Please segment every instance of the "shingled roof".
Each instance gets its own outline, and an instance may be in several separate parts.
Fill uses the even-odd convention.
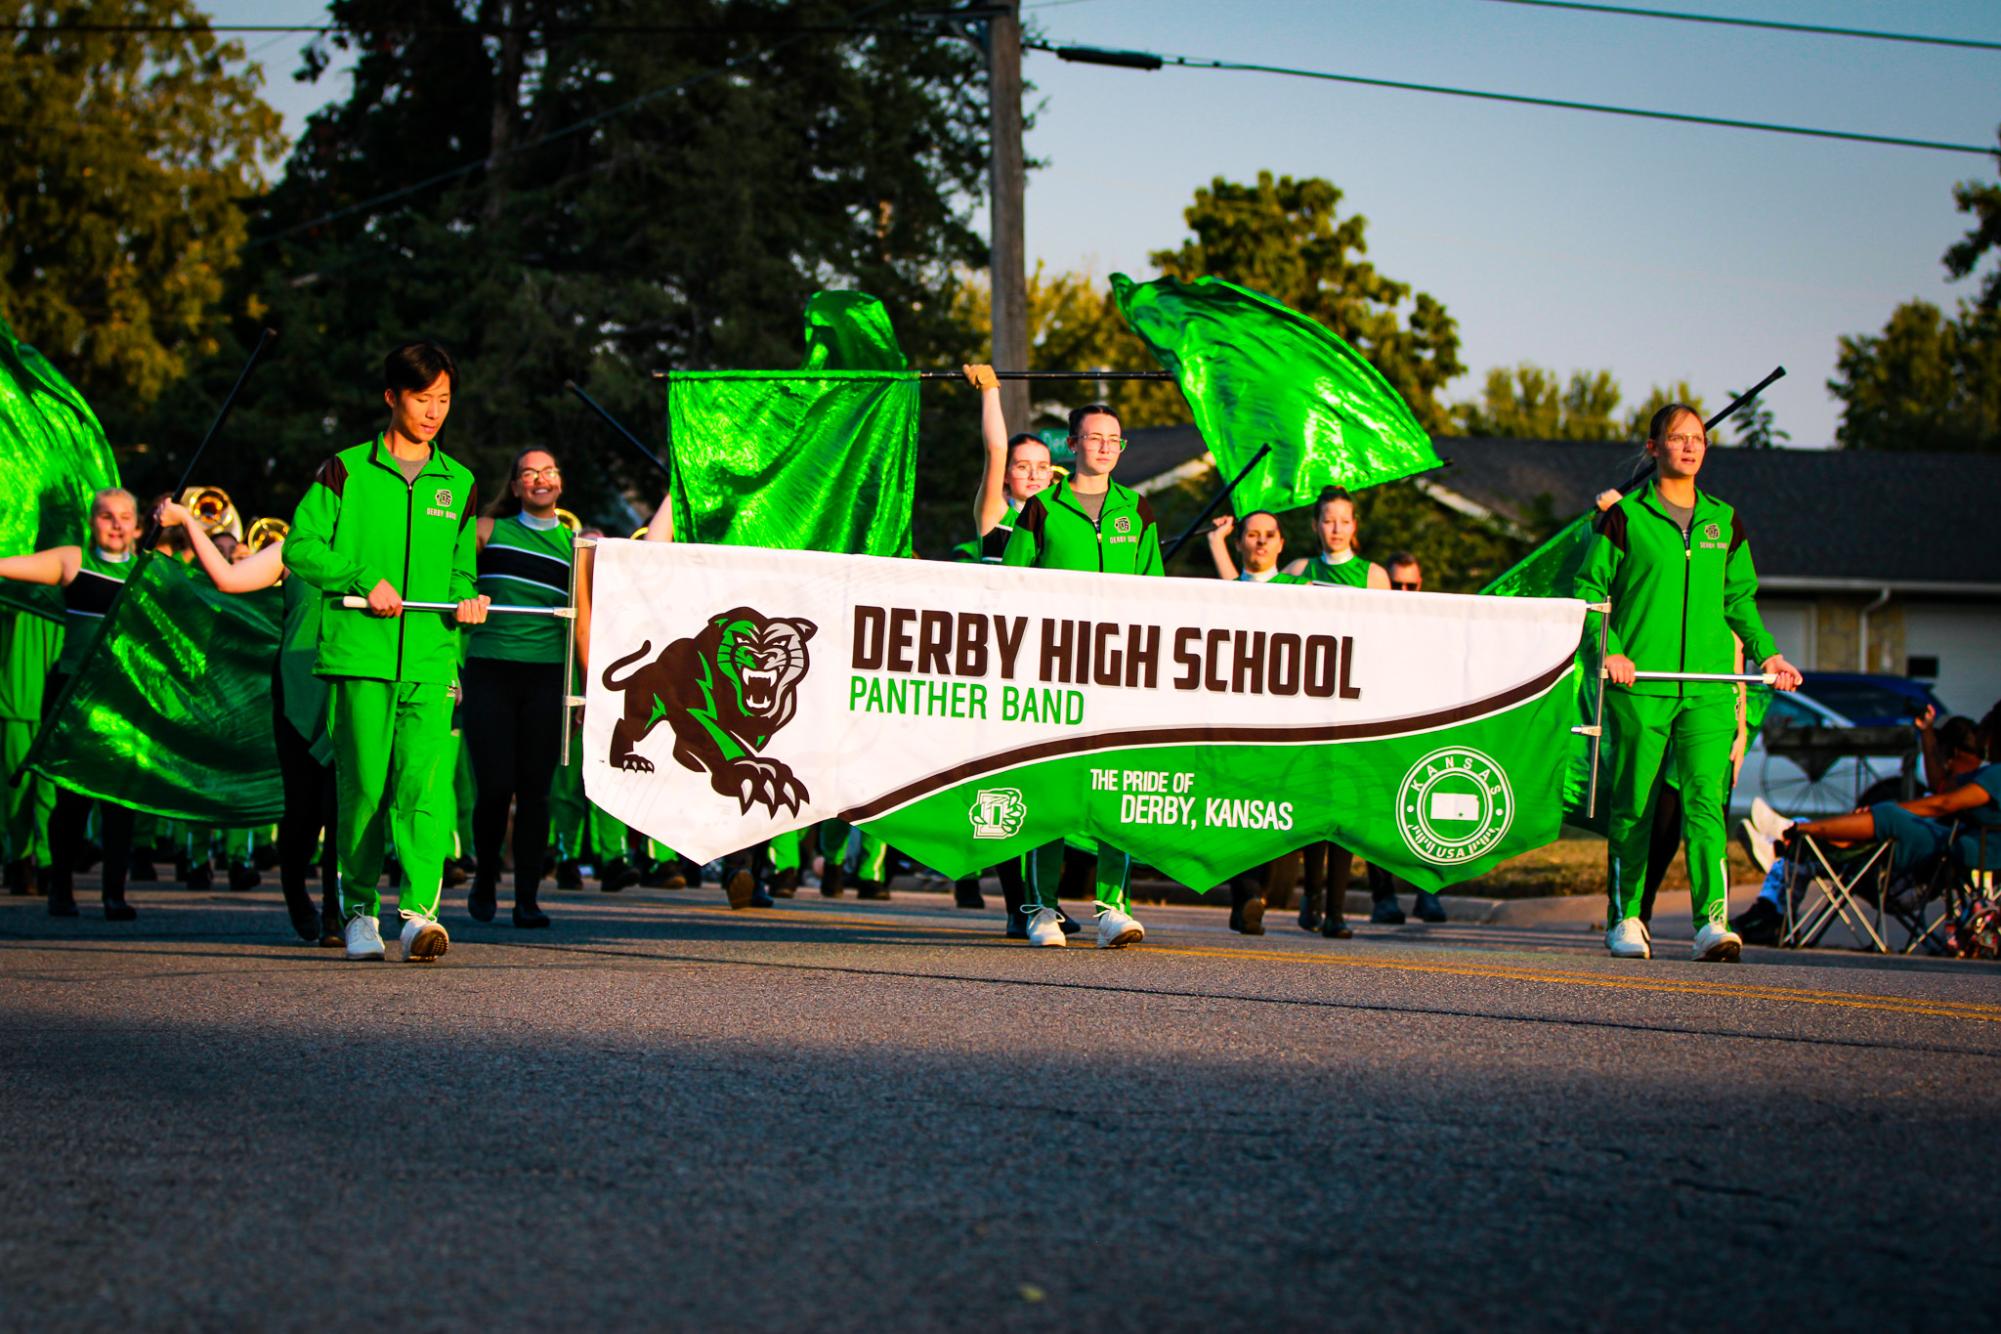
[[[1700,478],[1703,489],[1735,506],[1753,544],[1761,579],[1769,587],[1821,588],[1894,586],[1912,590],[2001,592],[2001,544],[1992,541],[2001,514],[2001,455],[1798,449],[1751,450],[1719,447],[1711,451]],[[1532,525],[1541,512],[1564,516],[1584,512],[1599,491],[1623,483],[1643,458],[1639,447],[1629,443],[1474,438],[1439,438],[1435,448],[1452,466],[1424,475],[1423,482],[1441,502],[1467,513]],[[1183,477],[1209,463],[1201,436],[1193,426],[1133,430],[1119,480],[1148,491],[1148,481]]]

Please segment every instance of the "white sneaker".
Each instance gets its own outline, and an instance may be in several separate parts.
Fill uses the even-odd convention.
[[[1768,873],[1776,857],[1776,839],[1760,830],[1750,819],[1739,821],[1738,834],[1740,843],[1761,871]]]
[[[1045,907],[1037,910],[1029,919],[1027,926],[1027,939],[1032,946],[1062,947],[1067,943],[1065,935],[1061,928],[1061,918],[1057,912]]]
[[[411,917],[405,921],[400,938],[404,962],[431,962],[443,956],[449,948],[449,938],[443,926],[431,918]]]
[[[1097,947],[1101,949],[1111,949],[1139,943],[1144,940],[1144,930],[1140,923],[1128,914],[1118,909],[1106,909],[1097,917]]]
[[[1645,924],[1637,917],[1625,919],[1606,932],[1606,944],[1611,957],[1622,958],[1651,959],[1651,944]]]
[[[1739,962],[1742,946],[1742,938],[1725,926],[1714,922],[1704,924],[1699,931],[1692,946],[1691,957],[1696,961]]]
[[[380,933],[378,920],[372,916],[360,916],[348,921],[344,929],[346,959],[358,961],[382,961],[385,957],[385,949]]]
[[[1750,823],[1761,834],[1775,841],[1794,821],[1776,812],[1762,796],[1754,797],[1751,807]]]

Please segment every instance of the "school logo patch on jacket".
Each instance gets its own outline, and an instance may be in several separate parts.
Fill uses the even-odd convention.
[[[452,492],[448,489],[440,489],[435,492],[434,503],[438,508],[449,508],[452,502]]]

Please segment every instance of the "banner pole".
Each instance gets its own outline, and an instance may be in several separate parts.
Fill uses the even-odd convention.
[[[649,448],[634,434],[572,380],[565,380],[564,387],[593,411],[645,459],[656,467],[671,480],[672,472],[670,464]],[[664,372],[656,372],[656,378],[664,378]]]
[[[1604,725],[1605,674],[1603,664],[1609,642],[1609,624],[1611,605],[1609,601],[1599,605],[1601,620],[1599,663],[1596,686],[1596,701],[1594,706],[1590,772],[1587,801],[1587,819],[1595,819],[1595,801],[1598,784]]]
[[[1171,545],[1163,555],[1163,566],[1171,562],[1177,553],[1209,518],[1217,508],[1245,478],[1272,451],[1272,445],[1267,441],[1253,456],[1239,472],[1220,490],[1209,501]]]
[[[569,573],[569,587],[568,618],[571,623],[565,636],[565,658],[562,693],[560,765],[566,769],[571,759],[571,737],[570,714],[573,704],[580,702],[580,697],[571,696],[576,652],[578,568],[586,549],[595,547],[596,541],[578,536],[573,538],[572,560]]]

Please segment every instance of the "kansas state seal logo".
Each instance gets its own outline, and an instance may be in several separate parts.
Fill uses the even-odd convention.
[[[1468,747],[1454,746],[1434,751],[1413,765],[1404,778],[1397,796],[1397,825],[1404,842],[1418,857],[1438,865],[1457,865],[1475,860],[1496,847],[1511,825],[1515,811],[1511,787],[1504,770],[1487,755]]]

